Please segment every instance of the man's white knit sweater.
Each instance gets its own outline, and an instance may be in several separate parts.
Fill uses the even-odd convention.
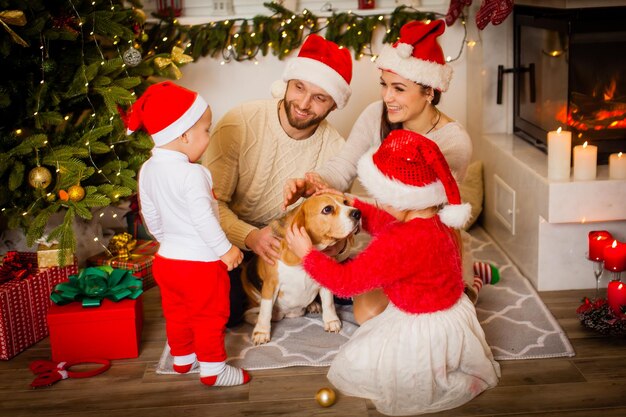
[[[282,129],[278,116],[278,108],[279,100],[260,100],[246,103],[229,111],[216,125],[207,150],[203,158],[203,164],[211,171],[214,181],[214,191],[218,200],[220,223],[229,240],[238,247],[246,249],[245,238],[253,229],[264,227],[271,221],[282,216],[283,186],[288,178],[302,178],[306,172],[315,170],[340,151],[345,142],[342,136],[324,119],[311,137],[300,140],[291,139]]]

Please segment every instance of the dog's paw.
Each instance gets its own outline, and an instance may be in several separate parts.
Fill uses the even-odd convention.
[[[312,303],[307,306],[306,311],[309,314],[319,314],[322,312],[322,308],[321,304],[315,301],[312,302]]]
[[[269,332],[261,331],[254,331],[252,337],[253,344],[256,346],[268,343],[270,340],[270,334]]]
[[[333,333],[339,333],[341,329],[342,325],[340,320],[331,320],[333,321],[326,322],[324,323],[324,327],[325,331]]]

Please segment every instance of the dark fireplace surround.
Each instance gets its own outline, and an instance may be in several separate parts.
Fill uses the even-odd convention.
[[[546,152],[547,132],[561,127],[572,132],[572,146],[587,142],[598,147],[598,164],[606,164],[610,153],[626,152],[626,7],[613,7],[570,9],[557,9],[538,7],[514,6],[514,68],[498,67],[498,103],[502,102],[502,85],[507,74],[513,74],[514,90],[514,133]]]

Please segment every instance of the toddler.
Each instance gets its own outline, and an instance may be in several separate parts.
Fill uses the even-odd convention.
[[[228,241],[218,222],[217,204],[212,191],[212,178],[208,169],[196,163],[209,145],[212,114],[209,107],[203,98],[196,93],[167,81],[151,85],[123,117],[129,133],[142,128],[150,134],[155,144],[151,157],[143,165],[139,174],[139,192],[140,212],[149,231],[160,244],[153,266],[154,277],[160,288],[168,342],[174,361],[174,370],[179,373],[187,373],[199,362],[201,383],[212,386],[229,386],[245,384],[250,378],[247,371],[227,365],[224,341],[226,324],[229,316],[229,280],[227,272],[240,264],[243,256],[240,250]]]

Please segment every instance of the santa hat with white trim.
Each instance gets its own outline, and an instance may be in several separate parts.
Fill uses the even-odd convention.
[[[443,20],[433,20],[431,21],[413,21],[406,24],[400,29],[400,37],[392,46],[388,45],[384,46],[376,62],[379,69],[390,71],[414,82],[442,91],[447,91],[454,69],[445,61],[442,49],[437,39],[445,30],[445,24]]]
[[[440,205],[445,205],[438,213],[442,223],[454,228],[461,228],[469,220],[471,213],[470,203],[462,203],[457,183],[451,172],[447,163],[437,144],[429,139],[417,133],[406,130],[398,129],[391,132],[378,148],[374,147],[360,158],[358,165],[358,178],[372,196],[379,201],[400,210],[418,210]]]
[[[347,104],[351,94],[350,84],[352,77],[352,58],[347,48],[342,48],[333,42],[315,34],[310,34],[303,43],[297,57],[288,61],[281,79],[285,82],[293,79],[297,79],[312,83],[326,91],[334,100],[339,110]]]
[[[197,93],[177,85],[170,81],[166,81],[151,85],[131,107],[128,112],[123,112],[120,108],[120,113],[127,128],[128,135],[142,128],[151,135],[156,147],[167,144],[180,136],[193,126],[201,117],[208,105],[204,99]]]

